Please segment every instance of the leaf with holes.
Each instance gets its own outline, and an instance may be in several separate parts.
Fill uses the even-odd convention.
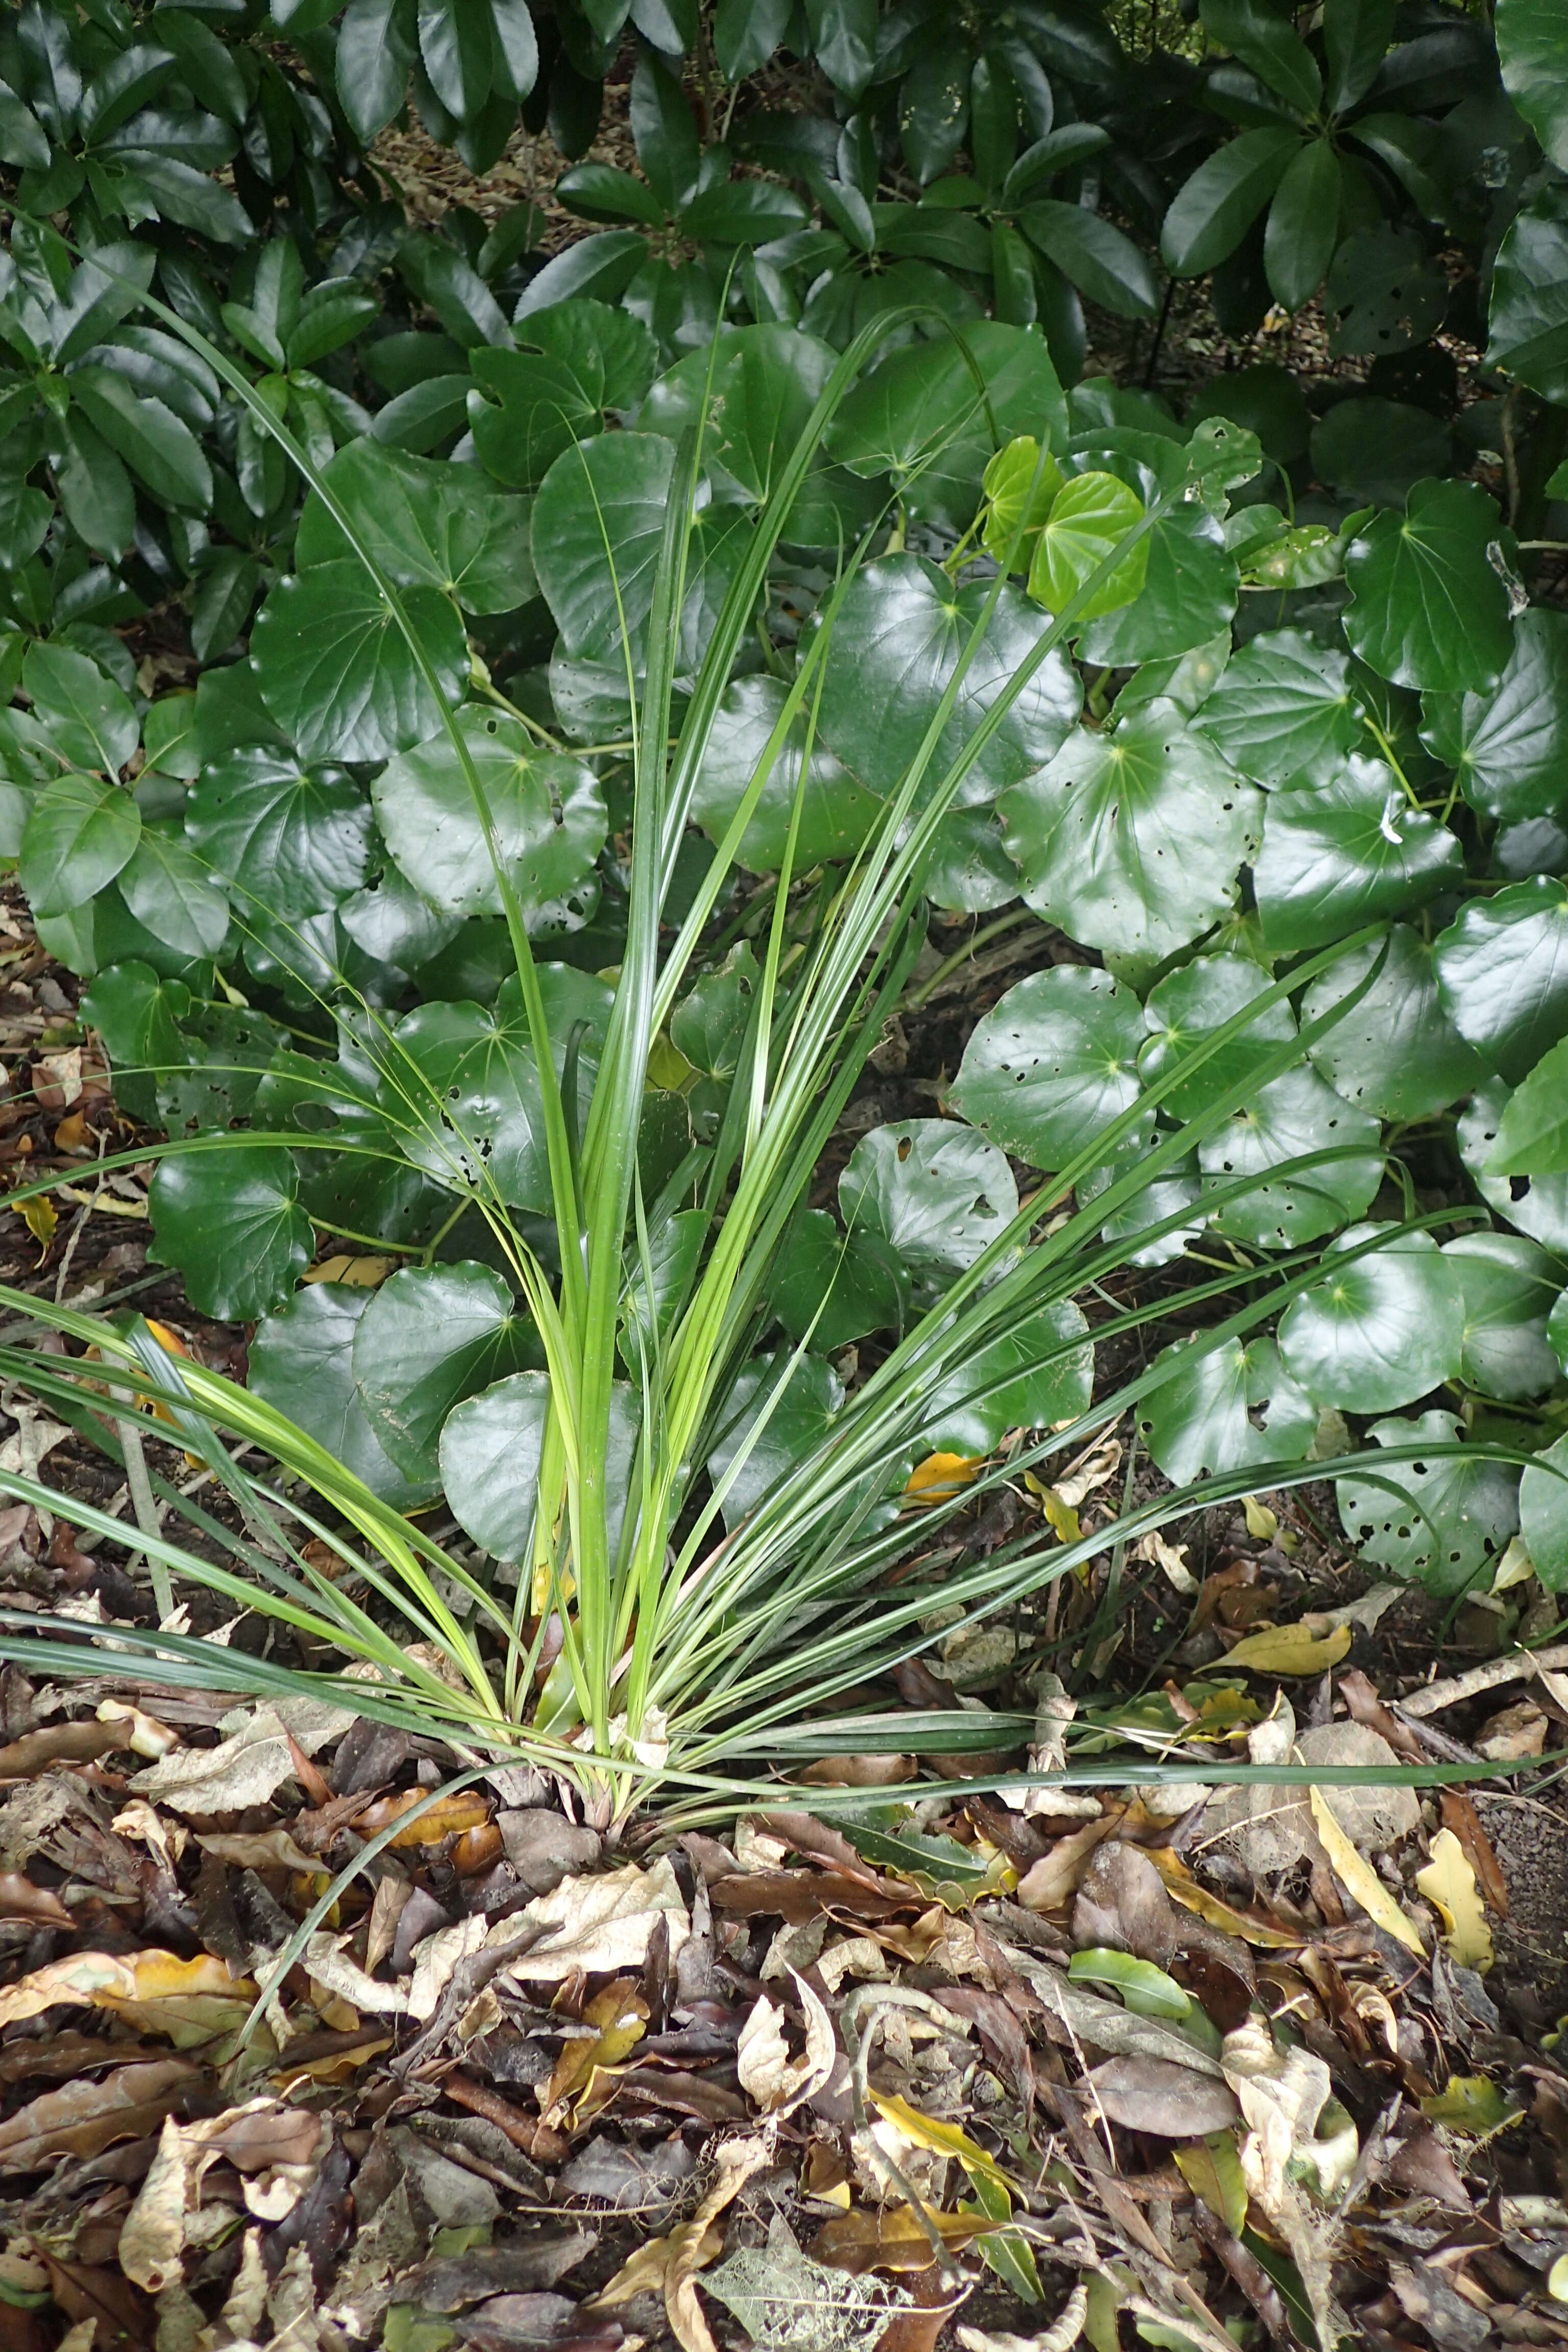
[[[591,917],[599,899],[595,864],[606,837],[609,821],[599,781],[584,762],[536,751],[520,721],[496,711],[469,707],[458,714],[458,726],[484,792],[494,828],[494,852],[521,906],[529,930],[576,929]],[[388,763],[372,787],[372,797],[386,844],[405,878],[439,909],[457,916],[503,912],[501,885],[468,776],[449,736],[444,731]]]
[[[1335,1482],[1335,1501],[1346,1536],[1365,1559],[1420,1583],[1436,1599],[1452,1599],[1486,1576],[1520,1525],[1519,1474],[1506,1465],[1478,1457],[1462,1446],[1463,1424],[1443,1412],[1429,1412],[1414,1420],[1385,1419],[1373,1423],[1368,1434],[1378,1446],[1427,1448],[1407,1462],[1391,1461],[1375,1475],[1360,1472]]]
[[[428,737],[441,722],[437,690],[454,704],[461,699],[469,670],[462,621],[443,594],[427,587],[409,588],[402,599],[408,625],[433,673],[433,684],[376,586],[355,560],[322,563],[306,573],[284,579],[270,593],[257,618],[250,639],[257,677],[267,708],[307,761],[381,761]]]
[[[1181,1341],[1163,1350],[1155,1364],[1168,1368],[1166,1376],[1146,1391],[1138,1407],[1138,1425],[1152,1460],[1178,1486],[1252,1466],[1304,1460],[1310,1448],[1319,1421],[1318,1407],[1286,1370],[1275,1343],[1266,1337],[1233,1338],[1208,1347],[1198,1340]]]
[[[253,745],[205,765],[185,806],[186,838],[207,865],[237,887],[241,907],[260,903],[277,919],[288,921],[333,906],[365,884],[370,869],[372,814],[363,793],[339,769],[309,769],[287,756]]]
[[[370,1289],[319,1281],[300,1287],[279,1311],[263,1317],[250,1342],[247,1383],[252,1391],[302,1427],[385,1502],[402,1509],[428,1497],[431,1486],[408,1481],[382,1446],[365,1413],[353,1373],[353,1333],[374,1294]]]
[[[856,1147],[838,1181],[839,1204],[847,1226],[863,1228],[888,1242],[918,1284],[942,1283],[968,1267],[1005,1230],[1018,1212],[1016,1186],[1003,1150],[953,1120],[922,1118],[873,1129]]]
[[[1352,1108],[1311,1069],[1294,1069],[1266,1083],[1246,1108],[1199,1145],[1199,1160],[1209,1188],[1245,1179],[1249,1188],[1212,1213],[1215,1231],[1258,1246],[1285,1248],[1320,1237],[1365,1212],[1383,1180],[1379,1121]],[[1315,1165],[1286,1170],[1287,1163],[1325,1154]]]
[[[972,1033],[949,1099],[963,1117],[1009,1152],[1043,1170],[1058,1169],[1088,1150],[1105,1127],[1135,1102],[1141,1090],[1135,1062],[1143,1027],[1136,997],[1102,971],[1064,964],[1036,973],[1008,991]]]
[[[1309,1025],[1331,1014],[1382,959],[1382,968],[1364,994],[1309,1050],[1313,1065],[1346,1100],[1384,1118],[1415,1121],[1445,1108],[1484,1079],[1487,1066],[1454,1028],[1438,997],[1432,947],[1409,925],[1394,925],[1384,941],[1352,950],[1310,984],[1301,1000],[1301,1018]]]
[[[149,1192],[154,1261],[177,1267],[197,1312],[223,1320],[243,1321],[264,1314],[282,1301],[310,1258],[310,1223],[297,1202],[297,1175],[288,1151],[248,1144],[174,1155],[161,1160]]]

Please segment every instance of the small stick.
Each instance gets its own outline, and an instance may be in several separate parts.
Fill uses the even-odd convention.
[[[1568,1669],[1568,1644],[1560,1644],[1535,1652],[1524,1651],[1478,1665],[1455,1677],[1426,1685],[1399,1702],[1402,1712],[1408,1717],[1424,1717],[1517,1680],[1528,1678],[1538,1672]]]

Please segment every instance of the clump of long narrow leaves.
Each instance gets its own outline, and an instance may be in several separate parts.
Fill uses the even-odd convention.
[[[486,1752],[531,1758],[573,1779],[602,1810],[622,1811],[659,1790],[694,1800],[743,1792],[747,1770],[863,1747],[970,1749],[975,1719],[959,1710],[882,1721],[855,1710],[853,1694],[931,1643],[933,1610],[977,1621],[1118,1544],[1247,1489],[1305,1482],[1312,1466],[1258,1467],[1168,1492],[1070,1543],[1042,1528],[956,1570],[942,1528],[999,1486],[1111,1428],[1157,1380],[1146,1370],[917,1512],[900,1500],[931,1394],[969,1380],[992,1343],[1024,1328],[1038,1335],[1032,1370],[1082,1348],[1081,1334],[1052,1338],[1048,1312],[1120,1274],[1136,1245],[1104,1242],[1104,1224],[1357,1004],[1380,966],[1333,1009],[1142,1152],[1089,1208],[1064,1206],[1161,1103],[1344,946],[1307,961],[1202,1043],[1040,1190],[851,1396],[819,1444],[728,1531],[720,1519],[727,1488],[764,1434],[804,1346],[777,1361],[726,1476],[703,1486],[724,1400],[763,1334],[769,1269],[863,1066],[905,987],[923,939],[920,880],[942,816],[1018,694],[1163,509],[1152,504],[1045,631],[953,760],[938,751],[1006,574],[1002,568],[925,737],[857,858],[817,886],[806,938],[793,937],[794,829],[778,883],[748,1033],[711,1153],[646,1197],[637,1146],[651,1051],[694,965],[748,823],[797,725],[810,734],[837,607],[866,550],[847,553],[744,799],[670,945],[663,920],[703,755],[780,530],[843,394],[900,316],[883,318],[845,353],[790,458],[734,581],[678,728],[674,694],[704,459],[700,428],[681,445],[659,557],[644,678],[626,670],[637,719],[628,937],[596,1063],[579,1034],[553,1034],[537,964],[474,759],[405,607],[308,457],[222,354],[167,312],[307,477],[366,569],[440,706],[491,853],[539,1073],[560,1276],[554,1279],[486,1173],[484,1157],[368,1003],[345,1016],[381,1090],[485,1220],[541,1336],[550,1381],[531,1555],[509,1596],[265,1402],[197,1363],[174,1360],[153,1332],[5,1294],[6,1307],[87,1348],[82,1358],[0,1349],[0,1370],[118,1459],[126,1414],[155,1408],[208,1471],[221,1507],[155,1481],[166,1522],[136,1534],[153,1570],[286,1624],[315,1667],[281,1667],[163,1626],[68,1641],[48,1621],[14,1621],[0,1653],[58,1673],[102,1671],[105,1638],[142,1679],[259,1695],[337,1690],[347,1660],[360,1709]],[[1184,1294],[1215,1315],[1198,1347],[1216,1347],[1260,1327],[1314,1277],[1318,1254],[1305,1251],[1265,1275],[1249,1265]],[[680,1295],[657,1316],[626,1318],[628,1291],[656,1297],[654,1250],[675,1209],[691,1202],[707,1214],[704,1248]],[[614,1442],[615,1370],[623,1329],[637,1330],[640,1427],[628,1474]],[[1136,1336],[1159,1310],[1135,1302],[1098,1325],[1098,1340]],[[202,1145],[303,1149],[300,1134],[208,1136]],[[1376,1481],[1405,1454],[1386,1446],[1336,1465]],[[1180,496],[1204,493],[1203,460],[1232,480],[1221,426]],[[58,1508],[59,1496],[18,1474],[0,1482],[16,1498]],[[73,1502],[78,1526],[124,1541],[121,1521]],[[1268,1171],[1275,1183],[1342,1155],[1326,1150]],[[274,1465],[259,1477],[236,1459],[235,1442]],[[998,1717],[995,1735],[1019,1741],[1028,1726]],[[1216,1208],[1257,1179],[1215,1189]]]

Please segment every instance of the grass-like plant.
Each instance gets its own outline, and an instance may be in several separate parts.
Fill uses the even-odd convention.
[[[678,922],[668,919],[695,791],[783,530],[847,390],[901,318],[885,316],[844,354],[763,502],[694,678],[679,675],[707,463],[708,399],[679,446],[639,671],[621,613],[633,798],[626,942],[603,1024],[556,1012],[458,703],[413,605],[378,561],[373,532],[224,354],[163,312],[300,469],[351,550],[435,705],[485,836],[525,1012],[549,1180],[551,1247],[508,1203],[477,1135],[378,1009],[343,987],[319,1001],[352,1036],[367,1106],[483,1224],[537,1335],[544,1363],[508,1392],[511,1442],[481,1474],[534,1507],[511,1588],[390,1502],[265,1399],[165,1349],[154,1330],[1,1293],[0,1304],[86,1349],[79,1356],[0,1349],[0,1370],[134,1473],[139,1411],[155,1407],[209,1472],[209,1503],[156,1478],[135,1535],[162,1600],[187,1583],[289,1627],[310,1665],[275,1664],[165,1625],[113,1629],[114,1651],[143,1681],[256,1695],[337,1694],[351,1665],[359,1711],[554,1769],[607,1819],[659,1792],[697,1807],[738,1801],[763,1774],[854,1748],[973,1752],[973,1712],[879,1708],[867,1692],[954,1625],[1007,1609],[1094,1558],[1207,1505],[1319,1475],[1300,1454],[1184,1480],[1073,1540],[1040,1525],[979,1559],[963,1557],[960,1516],[1132,1417],[1172,1371],[1136,1360],[1171,1304],[1122,1278],[1191,1220],[1184,1205],[1148,1223],[1124,1213],[1356,1006],[1382,966],[1284,1041],[1266,1017],[1347,951],[1339,940],[1207,1031],[1009,1214],[987,1202],[983,1232],[810,1444],[773,1446],[814,1331],[780,1345],[772,1301],[778,1266],[847,1103],[907,988],[925,935],[921,879],[942,824],[990,739],[1080,618],[1137,576],[1142,542],[1184,504],[1223,508],[1225,488],[1250,468],[1247,437],[1221,424],[1194,436],[1175,478],[1145,499],[1111,498],[1115,525],[955,751],[952,721],[1026,536],[1062,485],[1043,442],[991,542],[1000,554],[938,709],[857,852],[807,877],[795,856],[824,676],[839,614],[875,540],[846,549],[741,802]],[[654,1185],[639,1149],[651,1066],[696,975],[742,839],[781,760],[800,774],[739,1049],[707,1140]],[[1210,1318],[1191,1360],[1255,1337],[1319,1276],[1314,1248],[1212,1265],[1180,1303]],[[934,1420],[1022,1395],[1056,1400],[1037,1426],[949,1484],[907,1490]],[[47,1620],[11,1620],[0,1654],[58,1674],[102,1671],[106,1652]],[[308,1150],[300,1127],[251,1125],[164,1151]],[[1331,1144],[1269,1169],[1271,1183],[1320,1181],[1352,1148]],[[1136,1369],[1095,1393],[1081,1298],[1095,1303],[1094,1341]],[[342,1105],[342,1068],[290,1066],[295,1093]],[[1384,1447],[1336,1467],[1374,1479],[1426,1447]],[[1205,1213],[1247,1197],[1261,1180],[1243,1172],[1210,1186]],[[0,1482],[15,1497],[58,1509],[58,1493],[15,1473]],[[122,1522],[73,1500],[75,1524],[124,1541]],[[998,1715],[984,1736],[1015,1755],[1027,1720]],[[1385,1246],[1380,1228],[1350,1239],[1345,1265]],[[964,427],[988,412],[978,370]],[[613,532],[604,541],[620,610]]]

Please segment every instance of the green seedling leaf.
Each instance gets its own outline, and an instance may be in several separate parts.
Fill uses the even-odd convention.
[[[982,486],[987,503],[982,543],[997,563],[1008,562],[1014,573],[1027,573],[1040,530],[1064,480],[1059,468],[1048,453],[1042,457],[1039,441],[1032,436],[1020,436],[997,452],[986,466]]]
[[[1143,504],[1135,492],[1110,474],[1091,471],[1073,476],[1058,493],[1036,542],[1027,582],[1029,595],[1054,612],[1060,612],[1143,516]],[[1141,539],[1083,606],[1079,618],[1086,622],[1131,602],[1143,589],[1148,572],[1149,541]]]

